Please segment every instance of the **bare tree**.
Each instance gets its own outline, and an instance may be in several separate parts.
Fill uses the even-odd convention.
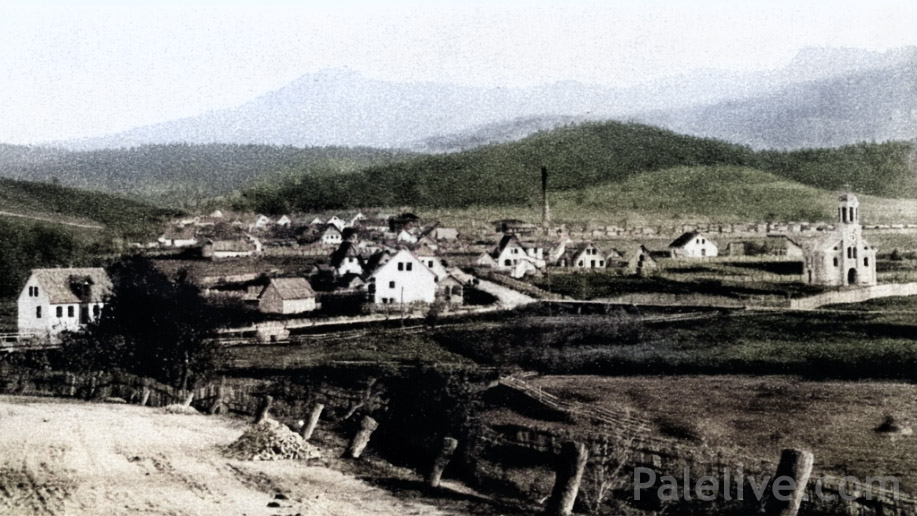
[[[631,459],[634,436],[624,436],[613,434],[605,434],[601,441],[593,443],[589,462],[586,468],[580,488],[580,499],[587,510],[592,514],[600,512],[602,506],[609,502],[614,492],[627,486],[630,480],[624,468]]]

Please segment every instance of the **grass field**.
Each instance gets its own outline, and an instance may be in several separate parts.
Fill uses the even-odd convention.
[[[725,448],[750,457],[776,461],[783,448],[802,448],[814,452],[816,471],[842,476],[849,474],[862,478],[875,475],[894,475],[899,477],[903,492],[917,494],[917,438],[901,436],[897,438],[874,431],[886,416],[892,416],[901,426],[916,424],[917,401],[913,385],[904,383],[812,382],[785,377],[708,376],[644,377],[547,376],[534,379],[533,383],[546,391],[583,404],[617,410],[626,407],[655,422],[654,433],[663,437],[679,436],[685,443],[714,448]]]
[[[578,315],[538,312],[531,309],[508,321],[500,328],[470,328],[440,332],[434,337],[449,349],[484,364],[507,367],[514,366],[552,374],[599,374],[619,376],[669,374],[793,374],[816,379],[914,379],[917,368],[917,322],[912,313],[798,312],[702,312],[696,320],[672,322],[638,322],[635,315],[651,315],[652,311],[619,307],[606,314]]]

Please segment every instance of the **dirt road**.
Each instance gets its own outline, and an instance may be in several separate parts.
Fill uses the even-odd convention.
[[[261,515],[403,515],[436,516],[450,514],[420,501],[398,499],[390,493],[333,470],[291,461],[250,462],[225,459],[219,448],[232,442],[244,431],[244,422],[199,415],[171,415],[157,409],[123,405],[85,403],[46,399],[0,396],[0,515],[52,515],[83,516],[132,514],[184,516]]]

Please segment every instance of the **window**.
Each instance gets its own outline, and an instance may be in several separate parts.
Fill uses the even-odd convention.
[[[838,265],[838,259],[839,258],[835,257],[833,259],[833,264],[836,268]]]
[[[868,257],[864,257],[864,266],[869,266],[869,262]]]
[[[706,256],[706,248],[702,248],[701,251],[701,256]]]
[[[432,268],[434,266],[434,262],[433,260],[429,260],[428,263],[428,267]]]
[[[581,259],[578,263],[578,266],[582,267],[584,262]]]
[[[408,262],[406,265],[406,269],[407,271],[411,271],[412,269],[412,263]]]
[[[74,317],[74,308],[73,306],[69,306],[68,305],[67,310],[68,317]]]
[[[599,267],[604,267],[605,265],[605,264],[604,260],[599,260]]]
[[[395,289],[395,283],[394,281],[390,281],[389,284],[389,288]]]
[[[36,308],[36,318],[41,318],[42,316],[42,308],[43,307],[39,306],[37,307]]]
[[[404,263],[402,262],[398,262],[398,269],[399,271],[403,271],[404,269]]]
[[[93,308],[93,316],[94,318],[98,318],[99,317],[101,308],[100,305],[94,305]]]
[[[63,317],[63,309],[61,306],[57,306],[59,307],[56,307],[56,316],[59,318]]]
[[[511,260],[510,259],[506,259],[504,262],[504,265],[507,266],[511,266],[512,264]]]

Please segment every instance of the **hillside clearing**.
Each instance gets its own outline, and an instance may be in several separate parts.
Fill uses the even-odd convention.
[[[41,514],[45,515],[92,516],[100,514],[237,515],[338,515],[373,514],[385,516],[467,514],[467,510],[456,514],[416,500],[403,501],[387,492],[333,470],[292,461],[250,462],[226,459],[219,450],[243,433],[244,423],[223,418],[166,414],[161,410],[135,406],[79,403],[43,399],[0,396],[0,514],[5,516]]]

